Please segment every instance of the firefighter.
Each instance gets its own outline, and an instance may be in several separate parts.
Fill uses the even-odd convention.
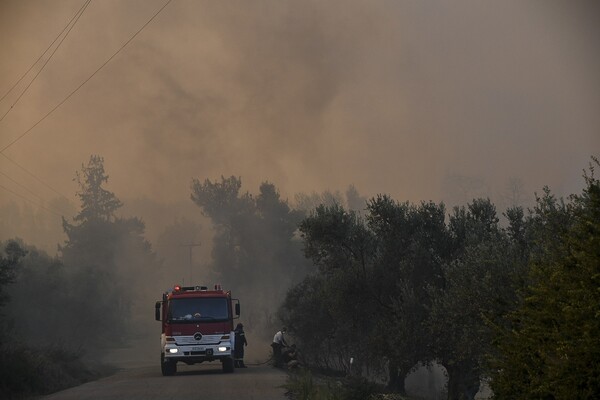
[[[273,341],[271,345],[273,349],[273,353],[274,363],[276,367],[282,366],[282,351],[283,347],[287,347],[288,346],[285,340],[284,333],[288,330],[284,327],[274,335]]]
[[[244,346],[247,346],[247,340],[245,336],[245,332],[244,332],[242,323],[238,323],[234,331],[235,335],[234,360],[234,366],[238,368],[247,368],[243,361],[244,355]]]

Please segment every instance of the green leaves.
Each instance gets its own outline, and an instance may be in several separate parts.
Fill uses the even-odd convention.
[[[530,221],[536,249],[530,264],[529,283],[524,289],[524,298],[519,307],[508,315],[508,324],[498,332],[497,339],[499,353],[493,360],[492,390],[501,398],[540,398],[585,399],[597,398],[600,391],[600,243],[600,183],[594,176],[592,166],[590,175],[585,175],[587,186],[581,195],[572,197],[572,202],[567,204],[554,198],[547,189],[540,198]]]

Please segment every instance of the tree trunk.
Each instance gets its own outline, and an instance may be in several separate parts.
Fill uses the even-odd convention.
[[[473,400],[479,389],[480,383],[479,375],[472,365],[468,364],[463,365],[458,365],[450,367],[445,366],[448,376],[448,382],[447,386],[448,390],[448,400]]]
[[[404,395],[406,394],[405,387],[405,382],[406,374],[396,363],[390,362],[388,366],[389,374],[389,379],[387,387],[390,391]]]

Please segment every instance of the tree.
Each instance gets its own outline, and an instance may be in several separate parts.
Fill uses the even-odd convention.
[[[347,370],[350,357],[355,359],[353,370],[361,372],[388,370],[388,387],[393,390],[403,393],[405,376],[420,362],[429,358],[425,326],[430,300],[426,287],[437,284],[441,263],[448,253],[448,236],[444,221],[444,206],[431,203],[422,203],[418,206],[396,202],[387,196],[380,196],[368,202],[364,219],[355,211],[347,211],[340,204],[322,205],[300,223],[305,254],[318,268],[317,272],[305,279],[301,285],[289,292],[281,313],[289,325],[300,327],[293,333],[303,345],[308,347],[314,361],[323,366]],[[323,310],[319,314],[320,328],[304,321],[306,310],[318,309]],[[315,341],[323,344],[315,348]]]
[[[267,181],[260,185],[258,196],[254,197],[247,193],[241,193],[241,178],[232,177],[226,178],[222,177],[219,182],[193,180],[191,198],[202,210],[203,214],[211,219],[215,230],[212,254],[213,260],[212,270],[223,285],[231,289],[246,302],[246,323],[249,328],[259,326],[272,328],[276,306],[292,283],[304,276],[307,266],[300,250],[300,244],[296,237],[297,225],[302,214],[290,208],[286,201],[282,200],[275,186]]]
[[[584,175],[586,187],[581,195],[572,197],[572,202],[565,206],[564,202],[556,200],[546,188],[544,196],[537,199],[537,206],[531,219],[536,241],[536,247],[531,261],[528,284],[523,292],[523,300],[519,307],[508,315],[506,325],[498,329],[496,340],[499,352],[492,362],[492,388],[498,397],[521,399],[596,399],[600,394],[600,321],[598,317],[600,313],[600,183],[594,175],[598,160],[593,158],[594,163],[590,167],[590,173]]]
[[[345,192],[346,202],[348,209],[361,213],[366,208],[367,204],[367,198],[360,195],[358,191],[354,185],[350,185]]]
[[[104,165],[104,159],[97,155],[92,155],[87,165],[82,164],[81,172],[76,172],[76,180],[81,190],[77,194],[81,202],[81,209],[78,215],[74,219],[81,222],[98,220],[109,221],[114,219],[116,210],[122,206],[122,204],[113,193],[103,188],[103,184],[108,183],[108,175],[105,174]]]
[[[61,345],[74,325],[79,322],[77,316],[64,312],[75,299],[70,299],[70,290],[64,290],[70,286],[61,261],[57,257],[51,258],[43,251],[19,241],[22,256],[14,272],[15,280],[8,290],[12,300],[7,308],[7,316],[13,327],[13,340],[33,346]],[[44,334],[40,336],[40,325],[45,328]]]
[[[81,201],[81,209],[71,223],[63,218],[63,227],[67,237],[64,245],[59,247],[60,252],[71,283],[70,292],[72,299],[67,312],[78,316],[80,322],[71,329],[72,341],[84,340],[102,345],[109,345],[125,339],[131,316],[132,300],[135,296],[149,302],[149,288],[158,289],[151,285],[144,285],[141,276],[149,276],[156,272],[156,261],[148,243],[144,238],[144,223],[136,218],[120,218],[115,215],[122,204],[114,194],[102,186],[109,181],[105,172],[102,156],[91,156],[87,165],[83,165],[76,179],[80,187],[78,194]]]
[[[301,222],[299,227],[304,243],[304,254],[317,266],[318,270],[289,292],[280,314],[308,356],[317,366],[337,370],[348,371],[351,356],[355,361],[353,369],[357,371],[374,367],[380,367],[381,357],[369,350],[373,330],[377,329],[377,305],[373,296],[370,276],[374,257],[373,238],[362,219],[353,211],[346,211],[339,203],[329,206],[321,205],[310,215]],[[318,316],[321,326],[316,326],[311,323],[303,322],[308,316],[304,310],[322,309]],[[304,288],[309,292],[309,297],[303,294]],[[317,342],[322,343],[316,348],[312,347]]]
[[[319,205],[331,206],[337,204],[342,206],[344,202],[342,194],[338,191],[332,192],[328,190],[321,193],[313,192],[311,194],[301,193],[297,193],[295,196],[295,209],[302,211],[307,214],[314,211]]]
[[[0,308],[9,300],[4,288],[7,284],[14,283],[16,275],[16,266],[26,253],[16,241],[11,240],[1,247],[3,247],[3,251],[0,255]]]
[[[492,331],[488,321],[495,321],[515,304],[516,282],[523,269],[523,253],[519,248],[522,238],[522,211],[509,209],[510,223],[508,231],[499,228],[495,207],[489,199],[475,199],[465,207],[455,207],[449,219],[449,228],[451,240],[451,257],[444,262],[441,271],[442,284],[437,287],[430,287],[432,302],[431,313],[428,321],[429,335],[435,359],[445,367],[448,375],[448,399],[473,399],[479,388],[481,379],[487,375],[486,363],[491,350]]]
[[[445,225],[445,207],[431,202],[424,202],[419,205],[412,205],[407,202],[399,203],[386,196],[379,196],[369,201],[367,209],[367,221],[376,238],[378,245],[373,278],[376,283],[380,307],[384,311],[380,333],[388,330],[391,334],[379,334],[378,339],[378,350],[388,361],[388,388],[403,394],[405,378],[418,364],[432,359],[426,325],[431,303],[429,287],[438,287],[442,264],[449,255],[449,240],[448,231]]]

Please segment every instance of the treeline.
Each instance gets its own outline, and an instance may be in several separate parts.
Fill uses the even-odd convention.
[[[398,202],[383,194],[367,201],[351,186],[346,193],[298,194],[293,205],[281,197],[274,184],[264,182],[256,195],[241,191],[241,179],[234,177],[191,182],[191,199],[213,224],[212,260],[203,261],[201,283],[220,283],[242,301],[244,322],[251,334],[269,340],[282,322],[288,326],[309,366],[373,377],[384,376],[390,390],[404,392],[404,379],[416,366],[436,362],[447,368],[449,399],[473,398],[482,378],[488,379],[497,398],[592,398],[599,393],[600,237],[600,185],[594,174],[595,160],[585,178],[585,190],[564,202],[545,188],[530,211],[515,206],[504,211],[506,224],[499,224],[500,213],[489,199],[476,199],[467,205],[447,210],[443,204]],[[126,341],[133,325],[154,333],[151,304],[178,277],[157,258],[145,236],[142,220],[117,216],[122,205],[117,196],[103,187],[108,179],[101,156],[92,156],[78,174],[80,209],[71,221],[62,219],[66,239],[55,258],[17,239],[0,244],[0,396],[9,397],[15,393],[45,393],[98,376],[82,357]],[[178,221],[165,229],[159,240],[174,246],[199,228]]]
[[[63,218],[63,229],[67,239],[59,248],[59,256],[51,257],[44,252],[19,240],[11,240],[1,244],[0,269],[1,318],[0,323],[0,397],[8,398],[31,394],[47,393],[92,379],[105,371],[105,366],[89,363],[108,348],[122,345],[129,337],[131,327],[139,324],[149,312],[150,297],[158,296],[144,285],[139,285],[139,277],[156,275],[158,264],[148,242],[144,238],[144,225],[138,218],[118,218],[115,213],[122,205],[115,195],[103,187],[108,180],[101,157],[93,155],[76,176],[79,187],[80,210],[71,222]]]
[[[418,366],[435,362],[446,368],[448,399],[473,399],[483,378],[488,380],[496,398],[525,399],[596,399],[600,392],[600,183],[593,173],[599,162],[595,159],[585,177],[585,190],[567,200],[558,199],[546,187],[530,211],[516,206],[505,211],[507,226],[500,226],[498,211],[489,199],[476,199],[466,205],[447,211],[442,203],[424,202],[418,204],[400,203],[387,196],[378,196],[369,200],[362,214],[337,205],[320,206],[300,223],[304,253],[318,268],[288,292],[279,314],[302,350],[306,362],[314,367],[363,375],[367,377],[386,376],[389,390],[402,393],[406,376]]]
[[[193,180],[191,199],[213,224],[212,259],[199,262],[186,256],[160,260],[144,236],[145,226],[139,218],[118,217],[122,204],[115,194],[105,189],[108,179],[101,156],[92,156],[76,175],[80,208],[71,220],[63,218],[62,229],[66,239],[59,247],[58,255],[53,257],[18,238],[0,243],[2,267],[0,271],[0,312],[4,315],[0,322],[0,394],[7,397],[36,393],[47,393],[91,379],[99,374],[93,365],[101,353],[124,344],[132,336],[157,332],[151,306],[164,290],[181,281],[181,272],[193,267],[195,282],[205,284],[220,283],[242,300],[244,323],[257,340],[269,341],[277,324],[276,312],[289,287],[300,281],[314,267],[303,255],[297,229],[307,210],[323,203],[365,204],[355,189],[350,187],[344,197],[341,193],[299,194],[295,209],[282,199],[274,185],[266,182],[260,186],[258,196],[241,191],[241,178],[232,177],[213,182]],[[163,254],[176,254],[172,251],[193,242],[200,228],[185,218],[165,227],[157,242]]]
[[[289,288],[303,279],[315,267],[302,253],[302,242],[297,227],[307,214],[307,210],[313,209],[319,204],[346,204],[350,207],[360,207],[365,201],[351,185],[345,193],[333,192],[297,194],[294,206],[281,197],[274,184],[267,182],[261,183],[257,196],[241,190],[241,178],[233,176],[227,178],[221,177],[220,181],[193,179],[191,198],[201,209],[202,213],[211,220],[214,230],[210,267],[212,274],[209,278],[232,290],[235,297],[242,299],[244,324],[254,337],[269,343],[280,322],[276,317],[277,311]]]

